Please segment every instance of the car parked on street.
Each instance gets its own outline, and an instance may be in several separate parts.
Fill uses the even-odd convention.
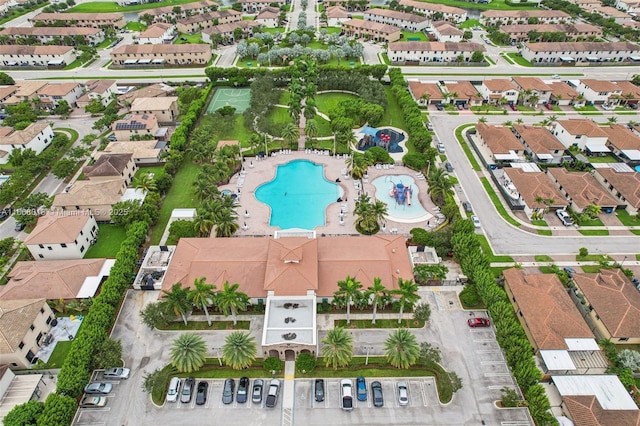
[[[473,328],[480,327],[489,327],[490,323],[489,319],[485,318],[478,317],[474,318],[471,318],[467,321],[469,326]]]
[[[401,381],[397,383],[398,391],[398,399],[399,405],[403,406],[408,405],[409,401],[407,382]]]
[[[252,394],[252,402],[255,403],[259,403],[262,401],[263,389],[263,380],[259,379],[255,379],[253,383]]]
[[[572,268],[567,266],[563,268],[564,272],[566,273],[569,278],[572,278],[573,274],[577,273],[576,272],[575,269]]]
[[[324,401],[325,397],[325,393],[324,380],[322,379],[316,379],[315,382],[315,388],[314,386],[315,394],[315,400],[316,402],[320,402]]]
[[[109,368],[104,370],[103,377],[106,379],[128,379],[130,375],[130,369],[128,368],[118,367],[116,368]]]
[[[373,402],[375,407],[382,407],[384,406],[384,402],[382,386],[380,382],[379,381],[376,381],[372,382],[371,387]]]
[[[446,162],[444,165],[445,170],[450,173],[451,173],[455,170],[450,162]]]
[[[473,211],[471,203],[468,201],[463,201],[462,205],[465,211],[465,212],[470,213],[474,212]]]
[[[367,399],[367,395],[366,382],[364,377],[360,376],[356,378],[357,396],[358,401],[366,401]]]
[[[21,223],[16,222],[16,224],[14,230],[16,232],[20,232],[25,229],[26,225]]]
[[[443,154],[444,152],[445,154],[445,146],[442,142],[438,142],[437,145],[438,152]]]
[[[239,382],[239,384],[236,399],[238,403],[245,403],[247,400],[247,396],[249,385],[249,379],[246,377],[242,377]]]
[[[183,403],[189,403],[191,400],[195,383],[195,379],[192,377],[187,377],[189,378],[185,379],[180,398],[180,402]]]
[[[208,388],[208,382],[206,381],[200,381],[198,384],[197,388],[196,401],[196,405],[203,405],[206,403]]]
[[[11,214],[12,212],[10,208],[6,208],[1,210],[0,211],[0,221],[6,220]]]
[[[478,217],[474,215],[474,216],[471,217],[471,220],[475,228],[479,228],[481,227],[481,223]]]
[[[345,411],[349,411],[353,410],[353,401],[352,384],[351,379],[341,379],[341,389],[342,409]]]
[[[225,380],[223,389],[222,398],[222,402],[225,404],[230,404],[233,402],[235,385],[235,380],[231,378]]]
[[[166,400],[168,402],[176,402],[177,400],[180,389],[181,382],[182,382],[180,378],[176,377],[172,377],[170,381],[169,386],[167,393]]]
[[[84,393],[89,394],[109,394],[112,390],[112,384],[103,382],[93,382],[86,385],[84,389]]]
[[[105,406],[107,402],[107,398],[106,397],[96,396],[86,396],[81,400],[80,407],[83,408],[96,408],[103,407]]]
[[[265,405],[269,408],[274,408],[277,404],[279,393],[280,383],[278,379],[273,379],[271,382],[269,387]]]

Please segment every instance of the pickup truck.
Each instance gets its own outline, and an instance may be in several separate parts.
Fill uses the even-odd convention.
[[[278,398],[279,392],[280,383],[278,379],[273,379],[270,384],[266,400],[266,407],[272,408],[276,406]]]

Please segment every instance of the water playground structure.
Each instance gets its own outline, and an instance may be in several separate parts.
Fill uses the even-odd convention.
[[[398,144],[405,140],[405,135],[400,131],[388,127],[380,129],[366,126],[359,130],[357,148],[360,151],[365,151],[373,147],[381,147],[390,153],[399,153],[403,152],[403,148]]]
[[[395,200],[397,204],[401,205],[405,205],[405,201],[407,206],[411,206],[411,201],[412,191],[411,186],[406,186],[401,182],[396,184],[392,182],[392,188],[388,194]]]

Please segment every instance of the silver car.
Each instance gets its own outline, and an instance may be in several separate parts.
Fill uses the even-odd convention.
[[[112,384],[103,382],[92,382],[85,386],[84,391],[87,394],[109,394],[112,389]]]
[[[255,379],[253,382],[252,395],[252,402],[255,403],[259,403],[262,401],[263,389],[263,380],[259,379]]]
[[[409,401],[408,390],[407,383],[403,381],[399,381],[397,387],[398,385],[398,397],[399,405],[403,406],[408,405]]]

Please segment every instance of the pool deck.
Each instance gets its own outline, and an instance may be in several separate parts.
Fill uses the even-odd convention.
[[[359,235],[355,228],[353,212],[358,192],[354,185],[353,179],[345,179],[341,172],[346,168],[345,159],[300,151],[291,151],[291,154],[279,154],[260,160],[253,157],[246,157],[244,163],[245,175],[237,174],[232,177],[230,183],[219,187],[220,190],[228,189],[235,193],[240,189],[239,206],[237,210],[240,227],[235,236],[273,236],[274,232],[281,228],[269,226],[270,210],[269,206],[255,199],[255,191],[258,186],[274,179],[277,165],[300,159],[308,160],[325,166],[325,177],[332,182],[337,178],[341,179],[340,185],[344,191],[348,201],[341,203],[331,203],[327,209],[326,225],[314,228],[318,235]],[[362,190],[374,198],[376,189],[371,183],[376,178],[382,176],[404,175],[417,176],[415,171],[405,167],[396,165],[393,169],[385,169],[369,168],[367,181],[363,182]],[[383,233],[394,233],[408,235],[410,230],[417,227],[429,228],[426,220],[412,223],[402,223],[389,220]],[[426,211],[435,215],[434,205],[427,193],[428,186],[425,180],[416,179],[416,184],[420,187],[419,200]],[[342,204],[347,204],[348,211],[344,216],[344,223],[340,225],[340,212]],[[430,222],[431,228],[435,223],[435,219],[431,217]]]

